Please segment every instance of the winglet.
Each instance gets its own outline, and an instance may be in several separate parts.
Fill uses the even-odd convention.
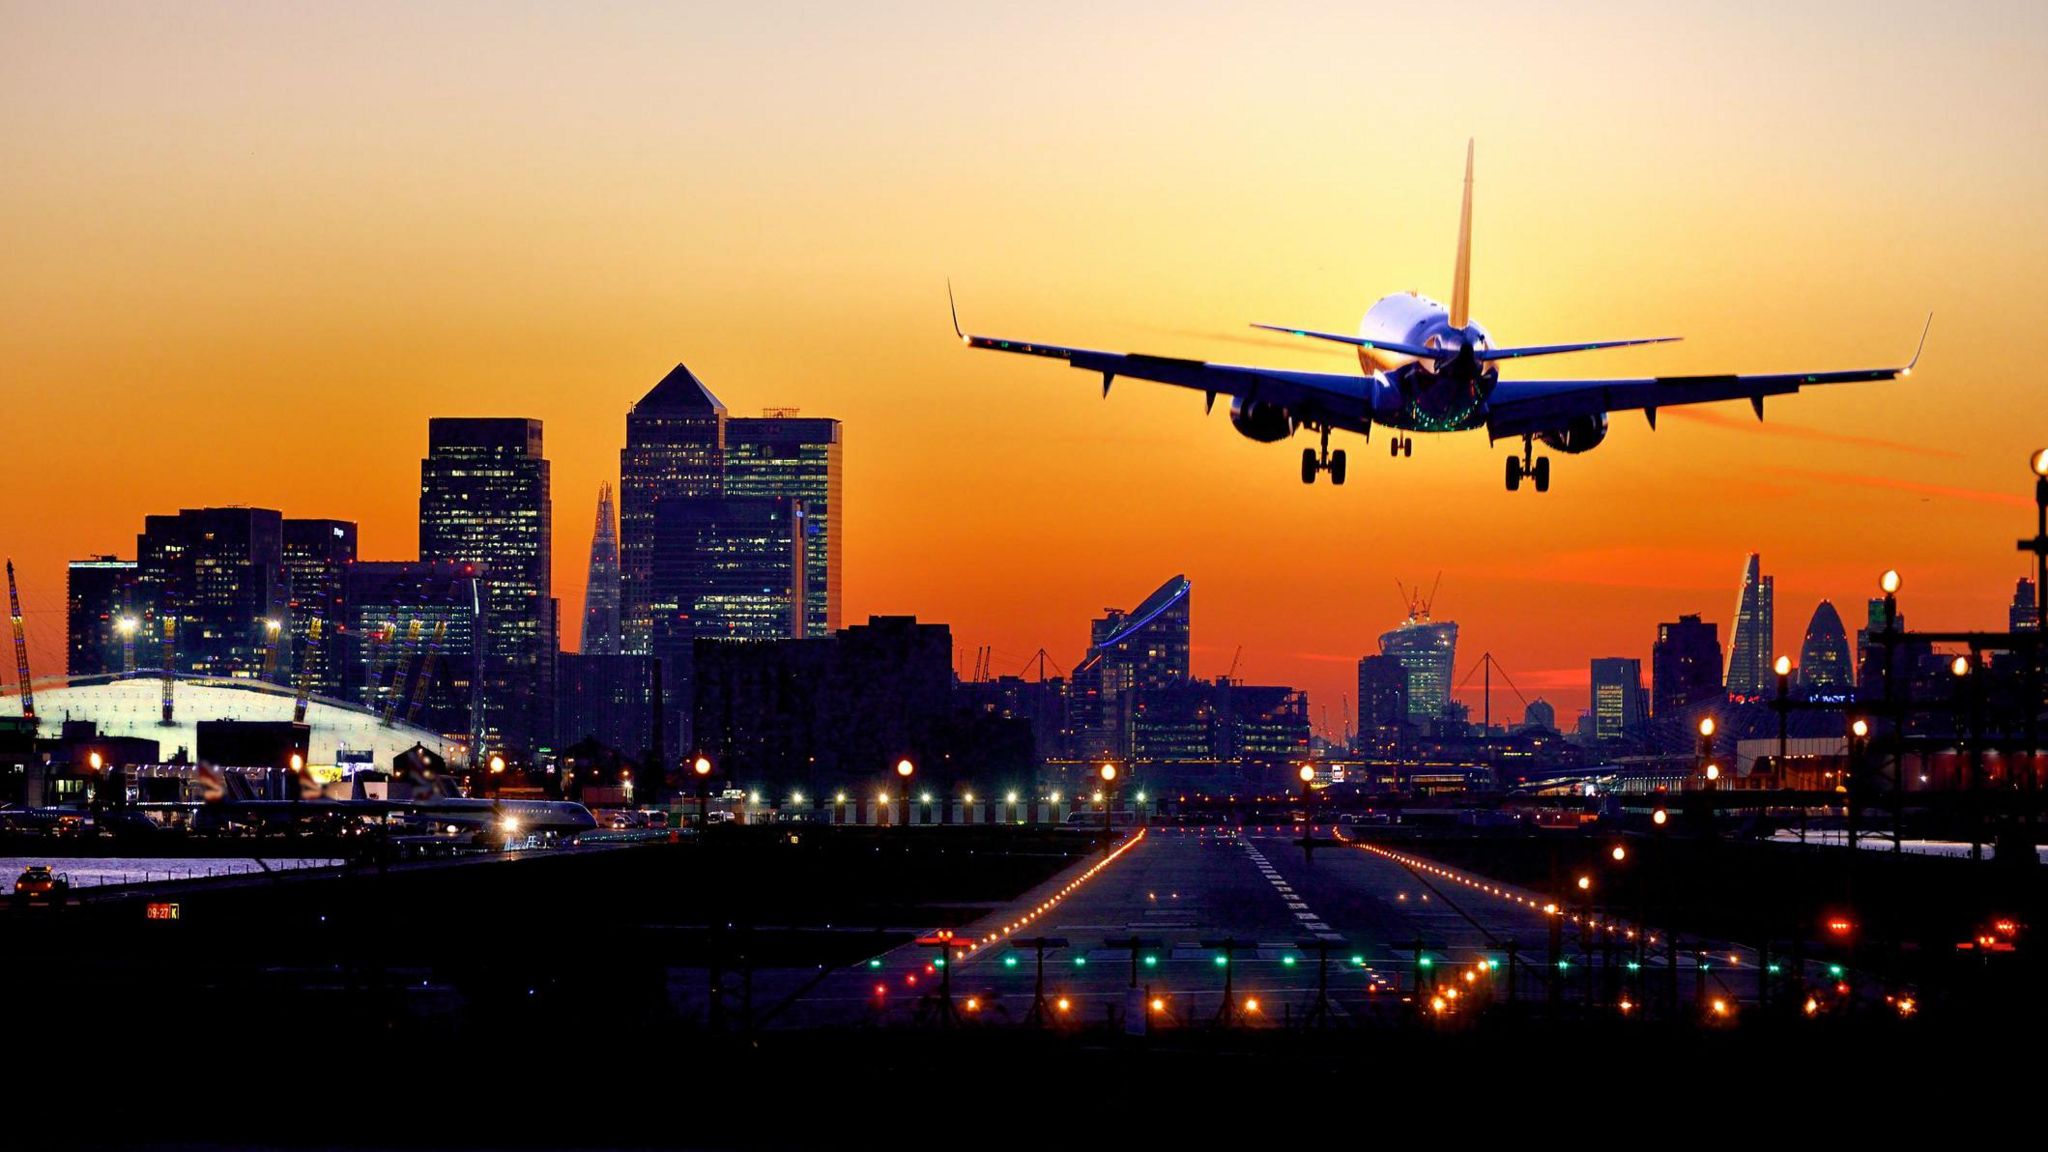
[[[972,343],[961,329],[958,319],[957,308],[951,283],[948,277],[947,286],[949,309],[951,313],[952,325],[957,337],[965,343]]]
[[[1460,219],[1456,264],[1448,320],[1453,327],[1463,329],[1469,322],[1469,303],[1474,141],[1468,138],[1468,144]]]
[[[1931,311],[1923,327],[1923,331],[1915,352],[1908,365],[1898,373],[1902,377],[1910,375],[1919,360],[1924,349],[1928,333],[1931,328],[1932,316]]]

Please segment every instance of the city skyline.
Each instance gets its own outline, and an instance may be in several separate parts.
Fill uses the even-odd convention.
[[[1297,31],[1220,13],[1187,17],[1159,56],[1084,99],[1044,80],[1047,58],[1074,50],[1044,26],[959,13],[899,46],[900,22],[819,12],[799,36],[751,13],[729,16],[735,50],[687,78],[669,65],[690,30],[656,13],[600,28],[537,17],[452,81],[369,14],[333,14],[323,56],[256,22],[192,13],[190,54],[156,52],[157,15],[112,36],[89,14],[9,8],[2,138],[24,160],[3,219],[22,241],[0,294],[24,324],[8,335],[26,487],[0,516],[0,542],[19,566],[36,668],[62,668],[66,563],[116,551],[145,511],[239,503],[360,523],[362,556],[408,556],[428,416],[517,412],[546,422],[560,490],[580,509],[552,556],[567,648],[583,606],[582,495],[616,476],[621,414],[665,366],[685,360],[749,414],[774,403],[838,416],[857,436],[847,475],[844,619],[903,612],[951,624],[960,650],[993,644],[997,670],[1021,669],[1041,645],[1073,660],[1072,622],[1165,570],[1203,584],[1205,632],[1190,654],[1196,677],[1220,675],[1242,646],[1247,676],[1304,687],[1330,716],[1398,609],[1381,589],[1416,567],[1445,569],[1445,606],[1467,639],[1568,715],[1584,708],[1587,659],[1646,652],[1655,622],[1698,611],[1727,630],[1731,558],[1767,552],[1789,620],[1823,598],[1854,605],[1898,567],[1915,620],[1930,628],[1996,625],[2022,568],[2002,541],[2025,510],[2007,481],[2036,430],[1986,415],[2027,406],[2025,363],[2004,332],[2042,319],[2042,234],[1987,208],[2048,203],[2048,160],[1998,143],[2044,121],[2041,13],[1987,4],[1998,45],[1926,36],[1908,14],[1866,14],[1867,35],[1845,45],[1829,13],[1792,13],[1760,41],[1748,16],[1711,6],[1659,31],[1604,19],[1564,34],[1482,5],[1524,40],[1477,45],[1474,72],[1513,80],[1537,54],[1587,67],[1541,92],[1485,80],[1436,105],[1376,105],[1375,142],[1415,164],[1367,166],[1326,146],[1357,127],[1345,44],[1373,42],[1385,90],[1426,92],[1428,37],[1331,11]],[[955,275],[966,319],[1177,353],[1332,368],[1332,353],[1263,343],[1240,325],[1278,316],[1343,328],[1391,278],[1442,293],[1458,148],[1469,134],[1486,148],[1475,301],[1504,337],[1557,332],[1567,319],[1621,332],[1688,324],[1686,344],[1612,354],[1613,369],[1777,368],[1903,353],[1927,308],[1939,313],[1926,358],[1912,381],[1773,403],[1761,425],[1739,404],[1665,417],[1658,432],[1627,418],[1542,509],[1503,506],[1490,449],[1427,445],[1398,463],[1355,442],[1348,488],[1310,493],[1217,418],[1190,423],[1186,398],[1116,392],[960,355],[944,318],[944,276]],[[1033,476],[1087,470],[1130,516],[1082,517],[1033,493]],[[588,39],[605,66],[562,65],[544,102],[524,84],[537,43]],[[1180,105],[1179,73],[1226,49],[1243,59],[1209,96]],[[463,44],[463,18],[420,12],[400,23],[420,46]],[[1675,510],[1626,533],[1612,509],[1635,502]],[[1612,116],[1612,92],[1640,81],[1665,95]],[[413,127],[362,142],[393,106],[415,109]],[[1288,127],[1256,133],[1276,93],[1290,84]],[[1438,532],[1379,547],[1426,506]],[[1313,544],[1314,562],[1273,565],[1264,557],[1288,543]],[[317,428],[324,467],[266,446],[301,444]],[[82,426],[102,467],[65,467]],[[1120,60],[1118,32],[1067,66]],[[139,467],[166,449],[207,467]],[[828,133],[811,109],[852,108]],[[422,100],[449,82],[468,100]]]

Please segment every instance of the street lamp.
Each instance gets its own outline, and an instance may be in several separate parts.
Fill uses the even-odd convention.
[[[903,784],[904,806],[904,823],[906,827],[911,823],[914,798],[908,784],[916,770],[916,765],[907,757],[899,759],[895,766],[895,772]]]
[[[1112,762],[1105,762],[1100,765],[1099,776],[1107,788],[1109,798],[1104,805],[1104,815],[1103,834],[1106,845],[1113,835],[1113,815],[1116,804],[1116,791],[1114,786],[1118,776],[1118,767]]]
[[[698,823],[700,832],[708,827],[708,779],[714,766],[707,756],[699,754],[692,761],[691,768],[696,784]]]

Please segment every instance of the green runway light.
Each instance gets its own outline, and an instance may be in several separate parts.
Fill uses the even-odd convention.
[[[1832,963],[1829,967],[1829,973],[1831,977],[1839,979],[1844,973],[1844,969],[1842,965]]]
[[[1219,954],[1214,957],[1214,964],[1220,967],[1228,965],[1228,959],[1226,955]]]
[[[1639,963],[1631,961],[1627,963],[1626,968],[1630,971],[1638,971],[1642,968]]]
[[[1433,958],[1426,956],[1422,956],[1418,961],[1419,967],[1427,969],[1433,967]]]
[[[1354,965],[1362,967],[1365,965],[1365,958],[1361,955],[1354,954],[1351,959]]]
[[[1570,966],[1570,960],[1560,960],[1557,967],[1561,970],[1568,970]]]
[[[1781,971],[1780,965],[1774,963],[1768,966],[1768,972],[1775,975]]]
[[[947,961],[943,958],[939,958],[934,961],[935,966],[941,968],[946,967]]]
[[[1295,958],[1292,956],[1285,956],[1282,961],[1284,966],[1294,966],[1296,962]]]
[[[1143,959],[1144,965],[1148,967],[1157,967],[1158,960],[1156,956],[1147,955]]]
[[[1018,958],[1014,955],[1006,955],[1004,959],[1004,966],[1012,968],[1018,966]]]
[[[882,961],[879,959],[871,959],[868,963],[868,967],[871,969],[879,969],[882,965]]]
[[[1074,962],[1075,966],[1080,967],[1085,966],[1087,962],[1086,956],[1074,956]]]

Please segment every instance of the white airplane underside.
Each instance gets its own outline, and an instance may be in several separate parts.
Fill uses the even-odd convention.
[[[1260,442],[1278,442],[1305,428],[1320,435],[1320,448],[1302,450],[1302,479],[1311,484],[1320,472],[1342,485],[1346,474],[1345,452],[1328,448],[1332,431],[1369,435],[1374,424],[1394,431],[1389,450],[1396,456],[1413,455],[1413,433],[1448,433],[1485,429],[1490,441],[1520,436],[1523,451],[1507,458],[1506,487],[1515,491],[1527,477],[1538,492],[1549,487],[1549,460],[1533,453],[1537,442],[1566,455],[1588,452],[1605,440],[1611,412],[1641,410],[1654,430],[1659,408],[1747,398],[1761,420],[1765,397],[1795,393],[1804,386],[1886,380],[1906,376],[1918,361],[1919,349],[1904,366],[1815,372],[1594,379],[1501,380],[1501,361],[1672,341],[1676,336],[1497,348],[1484,328],[1470,320],[1468,309],[1472,196],[1472,150],[1468,147],[1452,301],[1448,306],[1411,292],[1385,296],[1368,310],[1356,335],[1259,323],[1255,328],[1356,347],[1362,374],[1308,372],[1097,350],[966,334],[954,318],[955,334],[971,347],[1052,358],[1101,376],[1104,395],[1119,376],[1202,391],[1211,410],[1218,397],[1230,397],[1229,418],[1238,432]]]

